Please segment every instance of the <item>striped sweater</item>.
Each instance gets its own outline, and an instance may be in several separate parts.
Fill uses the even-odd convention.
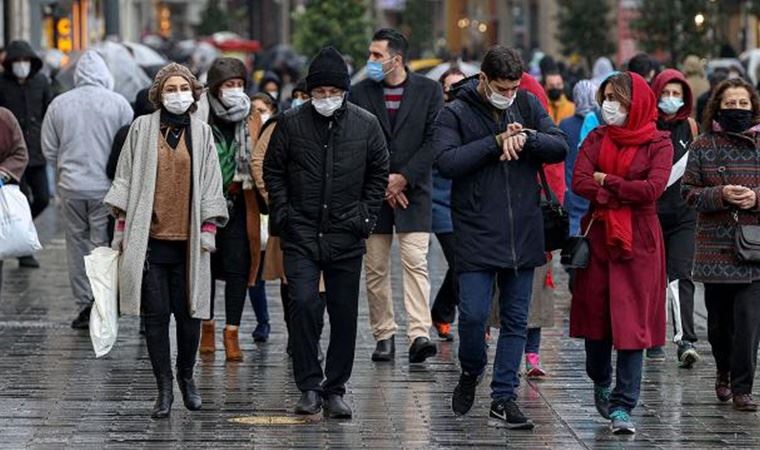
[[[736,225],[732,214],[735,209],[721,197],[723,185],[740,185],[752,188],[760,200],[760,128],[756,127],[742,135],[715,131],[702,134],[691,144],[689,158],[685,174],[682,180],[682,194],[688,204],[698,212],[693,270],[693,280],[708,283],[746,283],[760,279],[760,264],[741,263],[736,256],[735,241]],[[760,224],[760,201],[753,209],[739,211],[739,224]]]

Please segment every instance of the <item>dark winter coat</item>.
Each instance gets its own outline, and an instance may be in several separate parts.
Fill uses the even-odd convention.
[[[655,203],[665,189],[672,163],[672,147],[668,133],[658,132],[652,141],[639,148],[631,163],[627,176],[623,177],[608,174],[602,187],[594,180],[593,173],[600,170],[598,161],[606,126],[593,131],[584,141],[575,164],[573,191],[591,201],[590,211],[583,219],[581,227],[584,231],[596,209],[607,206],[613,208],[623,203],[630,205],[632,216],[633,251],[630,259],[614,259],[610,257],[603,220],[595,220],[588,234],[591,255],[587,269],[577,270],[571,307],[570,336],[596,340],[611,340],[617,350],[635,350],[665,345],[665,303],[666,275],[664,241]]]
[[[736,209],[722,199],[722,189],[724,185],[740,185],[752,188],[760,200],[760,125],[753,130],[742,134],[718,132],[713,131],[701,135],[691,144],[689,159],[682,184],[682,193],[688,205],[697,210],[696,249],[692,275],[694,280],[707,283],[747,283],[760,280],[760,264],[746,264],[739,261],[736,255],[734,238],[736,226],[731,212]],[[740,224],[760,224],[760,201],[753,209],[739,211],[738,217]]]
[[[455,255],[458,272],[462,272],[511,268],[534,268],[545,264],[543,220],[540,208],[540,189],[538,181],[538,169],[542,163],[556,163],[564,160],[567,149],[566,137],[554,124],[533,94],[524,93],[529,109],[523,118],[517,101],[497,120],[492,109],[476,90],[478,81],[474,79],[462,85],[456,92],[456,99],[445,106],[437,118],[433,147],[436,152],[436,165],[442,176],[453,179],[451,203],[455,237]],[[506,129],[510,122],[519,122],[538,131],[529,135],[518,161],[500,162],[502,151],[494,136]]]
[[[344,103],[329,122],[322,118],[309,103],[280,115],[264,159],[264,180],[269,197],[271,226],[274,234],[281,237],[283,250],[298,252],[316,261],[331,261],[358,256],[365,252],[365,240],[372,231],[383,198],[388,178],[388,153],[379,123],[372,114],[348,102]]]
[[[408,77],[404,85],[404,95],[392,127],[385,104],[383,84],[367,78],[351,88],[349,100],[372,113],[377,117],[382,127],[390,156],[390,173],[402,174],[408,182],[405,194],[410,203],[406,209],[399,207],[393,209],[384,201],[374,233],[391,234],[395,231],[399,233],[416,232],[431,232],[431,204],[433,151],[431,147],[435,119],[443,104],[443,94],[439,83],[417,74],[408,71]]]
[[[23,131],[29,154],[29,167],[36,167],[44,166],[46,161],[41,148],[41,129],[44,116],[53,97],[49,81],[45,75],[40,72],[42,61],[31,48],[29,44],[23,41],[13,41],[6,49],[6,56],[3,62],[4,72],[0,79],[0,105],[12,111]],[[22,58],[31,58],[31,72],[24,83],[19,83],[12,71],[12,62]]]

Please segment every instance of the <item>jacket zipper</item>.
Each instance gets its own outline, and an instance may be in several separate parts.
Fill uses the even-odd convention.
[[[514,229],[514,221],[512,204],[511,199],[511,190],[509,184],[509,171],[508,162],[504,161],[503,164],[506,182],[507,207],[510,232],[510,240],[511,254],[516,277],[518,274],[517,258]],[[511,117],[510,111],[507,111],[503,118]],[[506,128],[506,122],[502,128]]]
[[[330,169],[332,166],[333,158],[332,156],[334,131],[333,127],[334,121],[332,120],[328,122],[328,136],[327,143],[324,147],[324,172],[325,182],[321,200],[318,231],[318,250],[320,259],[324,259],[323,249],[324,243],[323,237],[326,230],[325,225],[327,210],[328,197],[332,190],[330,186],[332,182],[331,178]]]

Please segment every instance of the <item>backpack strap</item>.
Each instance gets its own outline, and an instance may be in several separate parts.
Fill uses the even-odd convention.
[[[524,122],[523,125],[526,128],[536,129],[535,123],[532,123],[532,110],[529,101],[528,92],[522,89],[518,89],[515,100],[517,107],[519,113]]]
[[[691,132],[692,140],[696,138],[699,134],[699,129],[696,120],[690,117],[689,116],[688,121]]]

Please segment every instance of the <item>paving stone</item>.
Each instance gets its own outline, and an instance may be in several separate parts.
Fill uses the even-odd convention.
[[[256,320],[247,306],[240,334],[245,362],[225,363],[220,331],[215,355],[199,357],[196,376],[205,407],[194,413],[185,410],[177,387],[171,419],[152,421],[149,416],[155,393],[151,368],[136,318],[121,318],[118,343],[108,356],[95,359],[87,332],[72,331],[68,325],[77,312],[68,285],[64,245],[55,206],[41,217],[39,229],[47,248],[39,255],[42,270],[18,269],[15,261],[6,261],[0,315],[0,448],[140,449],[145,448],[370,448],[374,449],[461,448],[553,448],[580,449],[661,448],[665,449],[760,448],[759,415],[735,412],[730,405],[718,404],[711,389],[715,369],[706,340],[704,316],[698,319],[699,342],[696,346],[705,359],[692,370],[679,369],[675,363],[675,345],[667,345],[668,362],[645,363],[641,402],[633,414],[639,432],[631,438],[613,436],[594,408],[592,386],[585,374],[583,342],[567,337],[569,301],[564,272],[557,271],[556,327],[543,330],[542,360],[551,375],[542,381],[521,380],[519,403],[538,426],[528,433],[488,427],[490,374],[486,374],[471,413],[462,419],[452,416],[449,397],[459,375],[456,343],[439,342],[439,355],[424,365],[409,365],[405,356],[407,347],[398,263],[392,267],[395,309],[400,313],[396,361],[387,365],[370,361],[374,344],[368,325],[367,299],[362,288],[356,358],[347,398],[355,413],[351,421],[332,421],[316,415],[304,423],[288,424],[299,395],[294,385],[290,361],[285,352],[286,340],[277,283],[267,285],[273,331],[269,343],[257,344],[249,337]],[[431,284],[437,289],[446,267],[436,242],[430,251]],[[252,423],[236,423],[232,419],[252,417]],[[492,361],[496,340],[492,340],[489,355]],[[221,297],[215,310],[224,311]]]

